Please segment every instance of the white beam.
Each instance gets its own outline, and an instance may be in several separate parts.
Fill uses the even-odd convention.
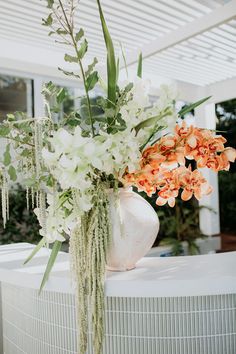
[[[163,37],[156,39],[152,41],[148,44],[137,50],[129,54],[126,59],[127,65],[130,65],[137,62],[139,52],[142,50],[143,58],[147,58],[156,54],[188,39],[206,31],[232,19],[236,16],[236,0],[233,0],[225,5],[218,8],[196,20],[186,25],[181,27],[175,31],[173,31],[169,34],[163,36]]]
[[[207,208],[201,208],[199,216],[200,220],[200,228],[203,234],[210,236],[212,235],[216,235],[220,233],[220,222],[219,201],[218,178],[217,173],[204,167],[201,171],[203,175],[208,181],[213,188],[213,192],[209,195],[205,196],[200,200],[199,205]],[[209,104],[206,104],[199,107],[195,110],[196,122],[199,127],[203,128],[212,129],[216,128],[215,106],[214,102]]]
[[[234,78],[218,82],[213,84],[206,87],[205,90],[207,96],[212,96],[210,102],[218,103],[221,102],[236,98],[236,89],[235,91],[236,85],[236,77]]]

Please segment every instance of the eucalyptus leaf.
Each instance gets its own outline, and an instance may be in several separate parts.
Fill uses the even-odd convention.
[[[84,56],[87,51],[88,47],[88,43],[86,39],[85,38],[80,47],[80,48],[77,53],[79,59],[81,60]],[[78,59],[77,60],[78,62]]]
[[[79,32],[76,33],[75,38],[76,42],[78,42],[84,35],[84,31],[81,27],[79,31]]]
[[[42,281],[40,286],[40,290],[39,292],[41,293],[49,277],[50,273],[52,269],[58,254],[61,248],[61,246],[62,242],[57,240],[54,243],[50,256]]]
[[[47,0],[47,7],[51,9],[52,8],[54,4],[54,0]]]
[[[98,62],[97,58],[96,57],[92,60],[94,61],[89,65],[88,64],[88,68],[86,72],[85,73],[86,77],[87,77],[92,73],[94,68]]]
[[[15,182],[17,179],[16,168],[15,170],[14,166],[11,165],[8,170],[8,174],[9,174],[11,180]]]
[[[86,80],[86,87],[88,91],[92,90],[98,81],[98,75],[97,71],[94,71],[94,72],[90,74]]]
[[[39,243],[35,246],[33,250],[24,262],[23,264],[25,265],[26,264],[35,256],[38,252],[46,243],[45,238],[42,238]]]
[[[69,33],[67,31],[61,28],[58,28],[56,31],[57,34],[60,35],[66,35]]]
[[[66,62],[74,63],[78,63],[78,58],[70,55],[69,54],[65,54],[64,59]]]
[[[197,107],[202,104],[206,101],[212,97],[210,96],[207,97],[202,99],[196,102],[185,107],[178,112],[178,115],[181,117],[190,112]]]
[[[10,144],[7,144],[4,154],[4,158],[3,162],[5,166],[9,166],[11,162],[10,146]]]
[[[46,19],[42,19],[42,25],[47,26],[51,26],[53,22],[53,20],[52,13],[50,13]]]
[[[72,76],[78,78],[80,78],[80,75],[76,74],[73,72],[67,71],[59,67],[58,66],[58,70],[64,73],[64,75],[68,76]]]
[[[59,104],[62,103],[66,96],[66,92],[65,88],[61,88],[57,94],[56,99],[57,99],[57,103]]]

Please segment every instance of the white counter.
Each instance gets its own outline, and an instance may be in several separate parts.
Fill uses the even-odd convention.
[[[105,354],[236,354],[236,252],[197,256],[162,258],[143,258],[134,270],[127,272],[108,272],[106,282],[107,309],[106,314],[106,339],[104,349]],[[0,279],[2,285],[4,349],[6,354],[24,353],[29,354],[76,354],[76,343],[74,289],[70,278],[68,254],[61,253],[54,268],[50,279],[40,298],[37,293],[50,251],[43,248],[31,262],[23,267],[23,262],[32,250],[32,246],[26,243],[0,247]],[[90,346],[87,354],[93,354]],[[20,340],[24,336],[26,341]]]

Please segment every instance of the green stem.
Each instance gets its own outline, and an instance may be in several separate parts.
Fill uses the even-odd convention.
[[[69,22],[61,0],[59,0],[59,3],[64,16],[66,22],[68,27],[68,31],[71,37],[76,53],[82,76],[83,80],[84,88],[85,88],[86,98],[88,106],[90,122],[92,135],[94,138],[95,134],[95,133],[93,125],[92,112],[89,95],[86,83],[86,79],[85,74],[82,63],[81,59],[79,57],[79,52],[76,41],[74,37],[73,29]]]
[[[34,147],[34,145],[29,143],[27,143],[23,141],[19,140],[15,138],[10,137],[6,137],[6,138],[17,142],[21,144],[27,145],[33,147]]]

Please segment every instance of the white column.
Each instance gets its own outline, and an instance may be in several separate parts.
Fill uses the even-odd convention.
[[[204,176],[209,182],[213,188],[213,192],[209,195],[203,197],[199,203],[200,206],[205,206],[212,209],[212,211],[206,208],[200,209],[200,228],[203,234],[210,236],[215,235],[220,233],[220,222],[219,201],[219,197],[218,178],[217,174],[213,171],[206,168],[201,169],[201,171]],[[210,103],[199,107],[195,110],[196,124],[198,127],[212,129],[216,129],[215,103]]]

